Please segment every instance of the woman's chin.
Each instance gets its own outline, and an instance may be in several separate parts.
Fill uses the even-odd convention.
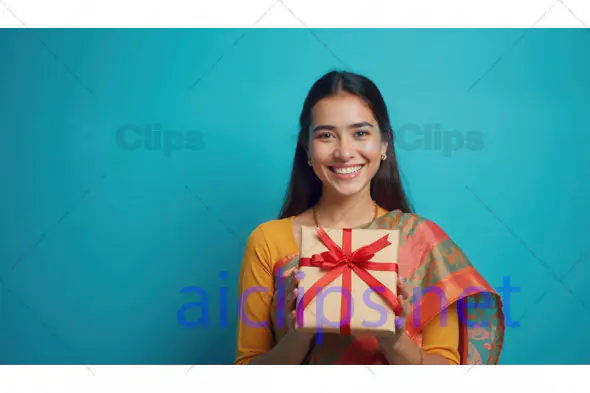
[[[336,196],[341,197],[351,197],[358,194],[363,191],[365,184],[358,182],[346,184],[332,184],[331,187],[332,188],[331,193]]]

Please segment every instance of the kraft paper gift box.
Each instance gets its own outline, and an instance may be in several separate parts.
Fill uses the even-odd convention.
[[[302,226],[299,268],[300,274],[296,324],[295,328],[300,331],[315,333],[337,333],[345,335],[373,335],[378,336],[393,335],[396,329],[395,320],[400,311],[397,293],[399,231],[382,229],[326,229]]]

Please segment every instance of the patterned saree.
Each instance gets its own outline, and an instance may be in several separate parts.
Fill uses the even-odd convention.
[[[459,344],[460,364],[498,364],[501,352],[505,329],[501,298],[479,274],[456,244],[434,223],[419,216],[394,210],[379,217],[367,228],[386,229],[397,229],[401,230],[399,256],[399,276],[406,280],[406,287],[410,296],[408,300],[411,312],[406,320],[404,329],[413,341],[421,347],[422,330],[429,322],[451,305],[456,303],[459,317]],[[320,343],[314,341],[303,364],[387,364],[378,349],[378,343],[375,337],[358,337],[336,334],[324,334]],[[291,270],[299,265],[298,254],[283,258],[275,264],[275,282],[282,280],[282,285],[274,285],[279,291],[286,286]],[[275,293],[271,321],[274,327],[279,320],[284,321],[284,316],[279,314],[278,299],[284,299],[284,294]],[[283,329],[275,329],[275,343],[282,339]]]

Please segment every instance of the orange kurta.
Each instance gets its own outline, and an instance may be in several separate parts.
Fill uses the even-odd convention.
[[[240,305],[241,313],[238,323],[236,364],[247,364],[252,357],[269,351],[275,346],[271,320],[273,298],[275,291],[275,264],[289,255],[297,254],[299,250],[293,234],[291,218],[269,221],[258,226],[251,234],[247,242],[240,271],[239,282]],[[424,352],[443,356],[452,364],[460,364],[459,345],[459,320],[455,303],[448,308],[447,320],[443,326],[438,315],[423,328],[421,345]]]

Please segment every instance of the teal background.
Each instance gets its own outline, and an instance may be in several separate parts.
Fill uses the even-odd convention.
[[[475,130],[485,143],[474,151],[465,145],[450,155],[434,148],[398,149],[399,161],[412,200],[419,214],[438,223],[459,245],[492,286],[499,288],[505,275],[518,290],[506,304],[510,319],[521,325],[507,330],[501,364],[590,364],[590,342],[587,337],[590,297],[586,281],[590,271],[590,257],[581,257],[590,247],[587,235],[589,183],[590,36],[586,30],[486,30],[318,30],[311,34],[307,29],[133,30],[17,30],[0,30],[0,152],[2,184],[0,206],[0,364],[196,364],[229,363],[234,359],[237,310],[237,275],[246,238],[259,223],[275,218],[288,180],[301,106],[311,84],[329,69],[346,67],[374,79],[386,98],[395,129],[435,127],[464,135]],[[193,150],[181,149],[167,156],[160,150],[123,150],[116,142],[116,130],[124,124],[161,126],[164,131],[195,132],[199,139]],[[200,300],[196,293],[180,293],[188,285],[204,289],[210,317],[206,326],[182,327],[176,313],[183,304]],[[186,318],[196,320],[201,312],[192,308]],[[410,142],[421,138],[413,133]]]

